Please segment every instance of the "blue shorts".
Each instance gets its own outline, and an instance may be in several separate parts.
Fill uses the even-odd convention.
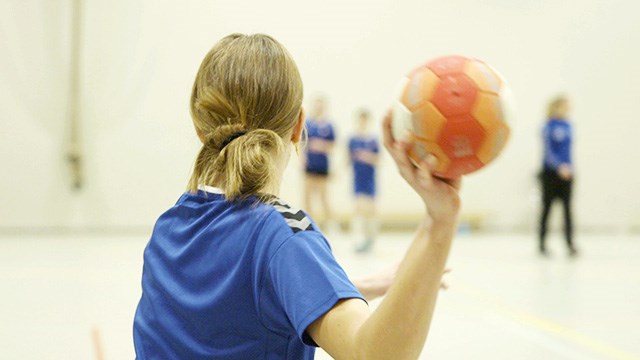
[[[329,162],[328,158],[326,154],[316,153],[307,153],[306,156],[307,156],[306,160],[305,171],[308,174],[312,175],[327,176],[329,172]]]
[[[361,195],[371,197],[375,197],[376,193],[375,180],[370,177],[358,176],[356,173],[354,184],[354,191],[355,195]]]
[[[318,168],[307,167],[305,168],[305,172],[307,175],[311,175],[327,177],[328,175],[328,169],[326,168]]]

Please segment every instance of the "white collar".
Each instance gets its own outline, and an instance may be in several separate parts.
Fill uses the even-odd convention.
[[[224,195],[224,193],[223,189],[206,185],[200,185],[199,184],[198,189],[209,193],[217,194],[221,194]]]

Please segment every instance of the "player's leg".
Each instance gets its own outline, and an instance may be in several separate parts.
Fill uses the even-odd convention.
[[[373,243],[377,237],[378,231],[379,226],[377,216],[375,204],[375,198],[372,196],[365,196],[363,198],[366,209],[364,213],[365,215],[365,234],[366,238],[371,240]]]
[[[352,233],[356,240],[356,250],[360,245],[365,232],[365,218],[363,213],[364,209],[364,204],[359,200],[361,200],[357,193],[355,193],[353,202],[354,206],[353,211],[354,211],[353,215],[351,219],[351,225]]]
[[[356,248],[356,251],[361,252],[368,252],[373,248],[378,231],[378,223],[376,215],[375,198],[375,180],[373,174],[364,174],[364,176],[356,176],[355,187],[355,191],[360,209],[359,212],[363,216],[364,234],[364,241],[360,246]]]
[[[554,176],[548,171],[544,171],[542,177],[542,208],[539,226],[539,250],[542,255],[548,255],[548,252],[546,248],[547,222],[554,196],[554,188],[551,177]]]
[[[361,214],[362,222],[362,232],[363,240],[356,248],[356,252],[365,253],[371,251],[376,239],[378,231],[378,222],[376,217],[375,202],[374,198],[368,194],[359,194],[356,199],[359,208],[358,213]]]
[[[562,187],[562,192],[561,197],[563,205],[564,213],[564,223],[565,237],[568,249],[571,256],[577,255],[577,251],[574,246],[573,241],[573,224],[571,206],[572,181],[565,181]]]
[[[337,227],[334,223],[333,215],[328,196],[328,176],[322,175],[316,178],[317,183],[318,195],[320,198],[320,202],[323,208],[324,219],[325,221],[325,226],[331,229],[327,230],[334,231],[333,227]]]

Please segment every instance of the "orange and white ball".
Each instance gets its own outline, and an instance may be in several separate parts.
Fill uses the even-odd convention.
[[[400,98],[395,103],[393,114],[394,120],[393,129],[395,138],[403,137],[413,144],[410,156],[416,162],[432,153],[438,160],[435,175],[445,178],[454,178],[478,170],[491,162],[500,154],[510,135],[509,119],[510,115],[510,106],[508,89],[503,79],[491,66],[480,60],[461,56],[448,56],[435,59],[413,70],[403,81]]]

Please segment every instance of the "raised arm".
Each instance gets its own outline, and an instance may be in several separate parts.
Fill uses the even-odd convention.
[[[410,145],[394,139],[391,134],[391,115],[387,114],[384,123],[384,143],[397,165],[401,175],[422,199],[427,207],[425,218],[398,269],[396,278],[379,307],[371,314],[365,303],[356,299],[344,300],[338,303],[328,312],[309,326],[307,331],[316,342],[336,359],[416,359],[422,351],[431,322],[441,280],[450,249],[455,230],[460,203],[458,192],[460,180],[448,181],[431,176],[430,169],[437,164],[424,162],[417,168],[412,164],[407,155]]]

